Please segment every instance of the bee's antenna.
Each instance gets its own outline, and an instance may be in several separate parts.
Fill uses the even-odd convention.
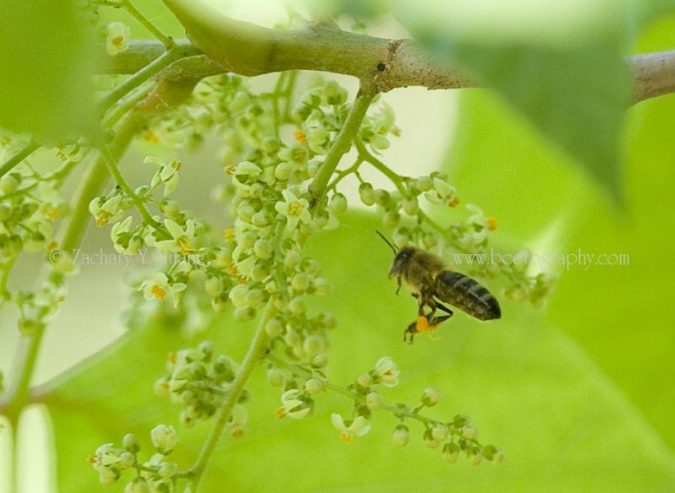
[[[375,231],[392,250],[395,256],[398,252],[398,250],[394,244],[379,231],[377,230]]]

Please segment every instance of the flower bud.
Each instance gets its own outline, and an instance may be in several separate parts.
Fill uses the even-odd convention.
[[[443,447],[442,454],[443,458],[449,463],[456,463],[459,455],[459,450],[458,446],[452,443],[448,443]]]
[[[311,335],[306,337],[303,343],[303,348],[304,352],[307,356],[311,357],[324,351],[326,344],[325,338],[319,335]]]
[[[274,386],[279,387],[283,385],[286,380],[286,373],[281,369],[272,367],[267,372],[267,378],[269,383]]]
[[[373,411],[381,407],[382,403],[382,399],[379,393],[373,391],[368,393],[366,397],[366,405],[369,410]]]
[[[372,185],[368,183],[362,183],[359,187],[359,195],[361,200],[364,205],[369,206],[374,205],[376,198]]]
[[[123,448],[129,452],[133,453],[137,453],[140,449],[136,436],[133,434],[129,433],[124,436],[122,443]]]
[[[140,477],[137,477],[131,482],[126,485],[124,492],[127,493],[150,493],[151,491],[149,486],[145,479]]]
[[[304,387],[307,393],[314,395],[320,393],[324,389],[325,385],[323,381],[317,378],[311,378],[306,381]]]
[[[429,387],[424,389],[423,393],[421,397],[421,402],[424,406],[431,407],[435,405],[439,402],[440,396],[440,392],[437,388]]]
[[[372,377],[367,373],[358,376],[356,380],[357,385],[363,388],[368,388],[372,385],[373,381]]]
[[[277,337],[282,334],[283,330],[283,323],[279,318],[275,317],[267,321],[265,326],[265,330],[268,336],[273,337],[271,338]]]
[[[151,430],[151,438],[153,445],[161,454],[166,455],[171,454],[177,443],[177,435],[175,429],[171,426],[161,424]]]
[[[392,442],[394,446],[399,447],[403,447],[408,444],[409,440],[409,430],[407,426],[401,424],[397,426],[392,434]]]

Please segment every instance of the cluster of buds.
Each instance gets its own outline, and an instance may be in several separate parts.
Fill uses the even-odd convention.
[[[177,444],[177,435],[175,429],[171,426],[161,424],[151,430],[150,436],[155,452],[148,461],[140,461],[139,454],[141,448],[136,436],[130,433],[124,436],[121,447],[117,447],[112,443],[102,444],[89,458],[89,462],[98,473],[100,482],[105,485],[116,484],[120,479],[125,470],[129,470],[135,472],[135,477],[126,484],[125,493],[163,493],[175,491],[176,482],[180,477],[184,477],[185,473],[181,473],[176,463],[168,460],[168,456],[172,453]]]
[[[207,341],[203,341],[197,348],[183,349],[169,356],[167,374],[159,379],[155,385],[156,392],[161,395],[170,396],[171,400],[183,407],[180,417],[181,423],[189,427],[199,420],[208,419],[216,413],[230,393],[230,387],[237,374],[237,365],[230,359],[223,355],[214,355],[213,345]],[[233,433],[240,434],[246,421],[245,409],[238,409],[232,416],[231,428]],[[246,400],[248,394],[244,393],[239,398],[240,404]]]
[[[443,457],[448,463],[455,463],[461,453],[465,454],[470,462],[475,465],[480,464],[483,459],[495,463],[501,463],[504,459],[504,453],[492,445],[482,445],[477,438],[478,432],[466,416],[457,415],[450,422],[444,422],[422,417],[419,413],[423,408],[436,406],[440,399],[440,392],[434,388],[427,388],[422,393],[419,406],[411,411],[404,405],[399,405],[396,413],[401,421],[394,429],[392,435],[392,443],[397,447],[402,447],[408,444],[410,439],[410,429],[405,423],[406,419],[415,419],[421,421],[424,425],[422,440],[427,447],[434,449],[440,449]]]

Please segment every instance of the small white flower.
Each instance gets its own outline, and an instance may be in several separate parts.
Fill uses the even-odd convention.
[[[227,424],[227,428],[231,435],[235,437],[241,437],[244,432],[244,428],[248,421],[248,413],[246,407],[240,404],[236,404],[232,410],[229,420]]]
[[[379,377],[381,383],[386,387],[393,387],[398,385],[398,381],[399,371],[394,361],[388,357],[382,357],[376,364],[374,370],[375,374]]]
[[[151,187],[153,188],[157,187],[161,183],[165,184],[163,194],[165,197],[172,193],[177,187],[179,183],[179,176],[178,172],[181,167],[181,162],[175,160],[167,163],[155,156],[148,156],[144,159],[144,163],[152,164],[160,167],[160,170],[156,171],[151,180]]]
[[[299,198],[292,192],[288,190],[283,190],[282,193],[285,201],[276,202],[275,207],[276,211],[286,217],[287,221],[286,225],[286,229],[293,230],[297,227],[299,222],[307,224],[311,221],[311,215],[309,211],[309,202],[303,198]]]
[[[152,279],[142,284],[141,287],[143,290],[145,299],[148,300],[156,299],[162,302],[167,296],[171,295],[174,299],[174,304],[177,304],[178,300],[178,293],[179,293],[188,287],[182,283],[169,284],[168,277],[163,272],[159,272],[154,275]]]
[[[172,253],[178,252],[182,255],[188,255],[195,252],[194,242],[195,240],[195,223],[192,219],[187,220],[183,228],[176,222],[168,218],[164,220],[164,225],[173,239],[156,241],[154,246],[159,250],[163,252]]]
[[[281,398],[282,406],[278,413],[280,417],[288,417],[294,419],[303,419],[311,412],[311,405],[304,400],[301,399],[303,393],[298,389],[292,389],[283,393]]]
[[[119,22],[112,22],[107,25],[106,50],[109,55],[114,56],[127,50],[128,48],[127,41],[131,34],[131,31],[129,27],[123,23]]]
[[[331,420],[333,425],[340,433],[340,439],[346,443],[351,443],[354,437],[361,437],[368,433],[371,427],[367,420],[362,416],[358,416],[352,421],[345,421],[341,415],[337,413],[331,413]]]

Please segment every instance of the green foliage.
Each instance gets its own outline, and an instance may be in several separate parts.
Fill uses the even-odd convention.
[[[147,155],[148,185],[130,184],[116,160],[125,143],[117,138],[108,150],[68,144],[56,152],[64,163],[54,171],[51,153],[37,167],[21,156],[6,162],[0,184],[1,302],[18,308],[17,322],[28,347],[22,373],[10,375],[10,394],[0,404],[11,424],[32,399],[46,406],[51,420],[61,492],[181,490],[220,491],[224,485],[235,491],[448,491],[669,491],[675,483],[673,401],[662,378],[673,371],[668,297],[673,269],[668,249],[675,238],[663,219],[674,174],[669,158],[675,150],[667,132],[674,105],[666,98],[634,108],[628,116],[626,203],[636,216],[626,223],[614,219],[610,206],[543,134],[564,147],[616,198],[623,189],[616,149],[628,92],[617,41],[629,28],[617,3],[556,3],[555,17],[530,0],[508,6],[491,0],[457,1],[441,12],[461,8],[447,37],[443,18],[413,17],[406,21],[432,49],[477,74],[530,120],[526,121],[485,91],[465,94],[458,133],[444,170],[407,177],[385,163],[391,140],[401,134],[386,100],[357,97],[355,105],[339,84],[316,79],[300,92],[296,72],[281,73],[273,90],[259,93],[237,75],[208,78],[177,108],[148,77],[107,93],[111,104],[128,91],[103,121],[112,134],[140,133],[149,147],[161,142],[165,159]],[[126,332],[118,342],[45,386],[29,389],[43,333],[66,297],[66,275],[78,274],[74,256],[88,206],[97,226],[110,226],[111,245],[121,255],[145,257],[147,250],[166,258],[165,266],[135,275]],[[374,232],[383,228],[397,246],[417,245],[444,257],[453,269],[478,277],[499,299],[504,317],[485,325],[459,312],[429,337],[419,333],[413,346],[400,342],[406,326],[419,330],[424,297],[395,296],[396,281],[386,279],[393,257]],[[46,91],[59,115],[40,119],[32,106],[21,116],[9,101],[2,124],[49,141],[76,133],[92,138],[91,123],[76,112],[92,109],[71,99],[86,78],[87,51],[76,48],[85,31],[63,35],[15,2],[7,10],[19,27],[2,32],[15,37],[42,35],[65,48],[70,80],[57,76],[53,87],[26,79],[27,69],[1,87],[24,100],[34,91]],[[203,198],[177,156],[207,147],[213,134],[223,147],[219,156],[225,172],[211,192],[233,219],[227,230],[184,208],[176,198],[179,186]],[[531,254],[582,251],[630,254],[630,266],[563,267],[537,263]],[[51,263],[41,290],[21,291],[8,281],[16,263],[31,249],[41,250]],[[160,29],[127,2],[92,0],[89,11],[105,3],[108,22],[123,10],[139,23],[133,27],[171,44]],[[65,180],[89,153],[101,154],[69,210],[63,198]],[[388,8],[387,0],[369,3],[336,2],[356,19],[377,19]],[[118,22],[107,26],[106,48],[111,56],[126,51],[130,28]],[[220,36],[224,26],[179,0],[192,32],[202,34],[203,22]],[[149,94],[163,102],[163,112],[152,118],[131,108]],[[520,259],[512,264],[462,263],[497,250]],[[563,278],[547,312],[534,310],[548,300],[555,273]],[[381,173],[390,184],[376,189],[366,176],[366,167]],[[247,55],[264,53],[268,46],[250,46],[236,55],[246,71]],[[235,22],[229,43],[258,30]],[[633,29],[654,11],[631,6]],[[68,218],[60,246],[51,226],[62,216]],[[101,193],[100,173],[107,169],[117,185]],[[505,465],[475,469],[479,462],[502,463],[505,451],[484,441],[485,436],[507,450]],[[347,211],[356,196],[375,213]],[[59,7],[67,28],[73,21],[72,4]],[[353,142],[353,162],[339,161]],[[161,30],[175,31],[176,22],[163,19]],[[38,64],[40,73],[54,73],[55,66]],[[148,13],[161,16],[167,10],[156,5]],[[11,53],[8,64],[26,63]]]
[[[92,77],[94,71],[96,46],[88,26],[83,22],[74,0],[59,1],[43,0],[28,2],[21,0],[3,1],[0,25],[0,71],[3,75],[0,79],[0,126],[16,132],[28,132],[41,142],[54,144],[63,139],[84,135],[91,138],[95,132],[95,118]]]
[[[449,61],[473,76],[478,82],[496,90],[528,118],[537,129],[568,152],[574,159],[574,163],[582,167],[617,200],[622,201],[623,166],[619,146],[624,110],[628,106],[630,95],[628,67],[622,57],[622,27],[616,23],[617,13],[607,6],[607,19],[598,25],[586,19],[554,19],[533,5],[532,21],[534,27],[525,23],[512,25],[505,21],[504,32],[495,31],[485,36],[485,24],[497,26],[496,14],[487,9],[475,15],[474,23],[455,31],[439,24],[438,20],[424,13],[412,15],[410,7],[401,9],[397,17],[442,60]],[[528,34],[531,28],[538,33],[549,23],[552,31],[560,31],[549,39]],[[451,14],[445,12],[438,17],[445,18]]]
[[[389,436],[397,422],[389,414],[374,412],[372,433],[347,447],[329,425],[331,409],[346,409],[349,403],[343,396],[322,395],[314,415],[302,422],[277,420],[273,412],[278,402],[270,394],[263,368],[258,368],[250,387],[250,427],[241,439],[225,438],[213,457],[204,485],[206,491],[215,491],[225,483],[240,491],[269,491],[281,487],[289,491],[345,490],[350,491],[405,491],[414,485],[430,491],[446,491],[449,484],[468,491],[660,491],[675,480],[675,471],[664,446],[636,410],[572,340],[533,314],[510,303],[505,307],[506,319],[498,325],[483,326],[460,314],[438,332],[439,341],[420,336],[413,347],[400,343],[401,332],[414,307],[413,300],[394,296],[395,284],[386,280],[391,254],[372,231],[379,226],[371,217],[357,215],[346,218],[344,227],[316,238],[309,250],[322,264],[334,287],[334,293],[320,302],[336,312],[340,328],[332,332],[330,380],[345,383],[384,353],[396,359],[402,372],[401,385],[392,395],[414,401],[423,386],[434,385],[442,391],[442,399],[433,409],[433,415],[442,416],[460,409],[471,413],[483,433],[506,447],[508,460],[503,466],[476,469],[467,464],[450,466],[416,440],[401,450],[392,450]],[[159,422],[174,423],[181,438],[173,459],[185,465],[196,452],[207,427],[199,426],[187,432],[176,423],[176,410],[151,394],[154,378],[162,374],[166,353],[187,343],[166,321],[162,326],[141,328],[56,390],[48,400],[55,432],[61,490],[74,493],[97,491],[93,477],[82,473],[83,459],[101,443],[120,440],[125,431],[134,431],[147,449],[147,432]],[[248,342],[251,328],[224,317],[206,335],[239,360]],[[411,434],[422,433],[412,426]]]

